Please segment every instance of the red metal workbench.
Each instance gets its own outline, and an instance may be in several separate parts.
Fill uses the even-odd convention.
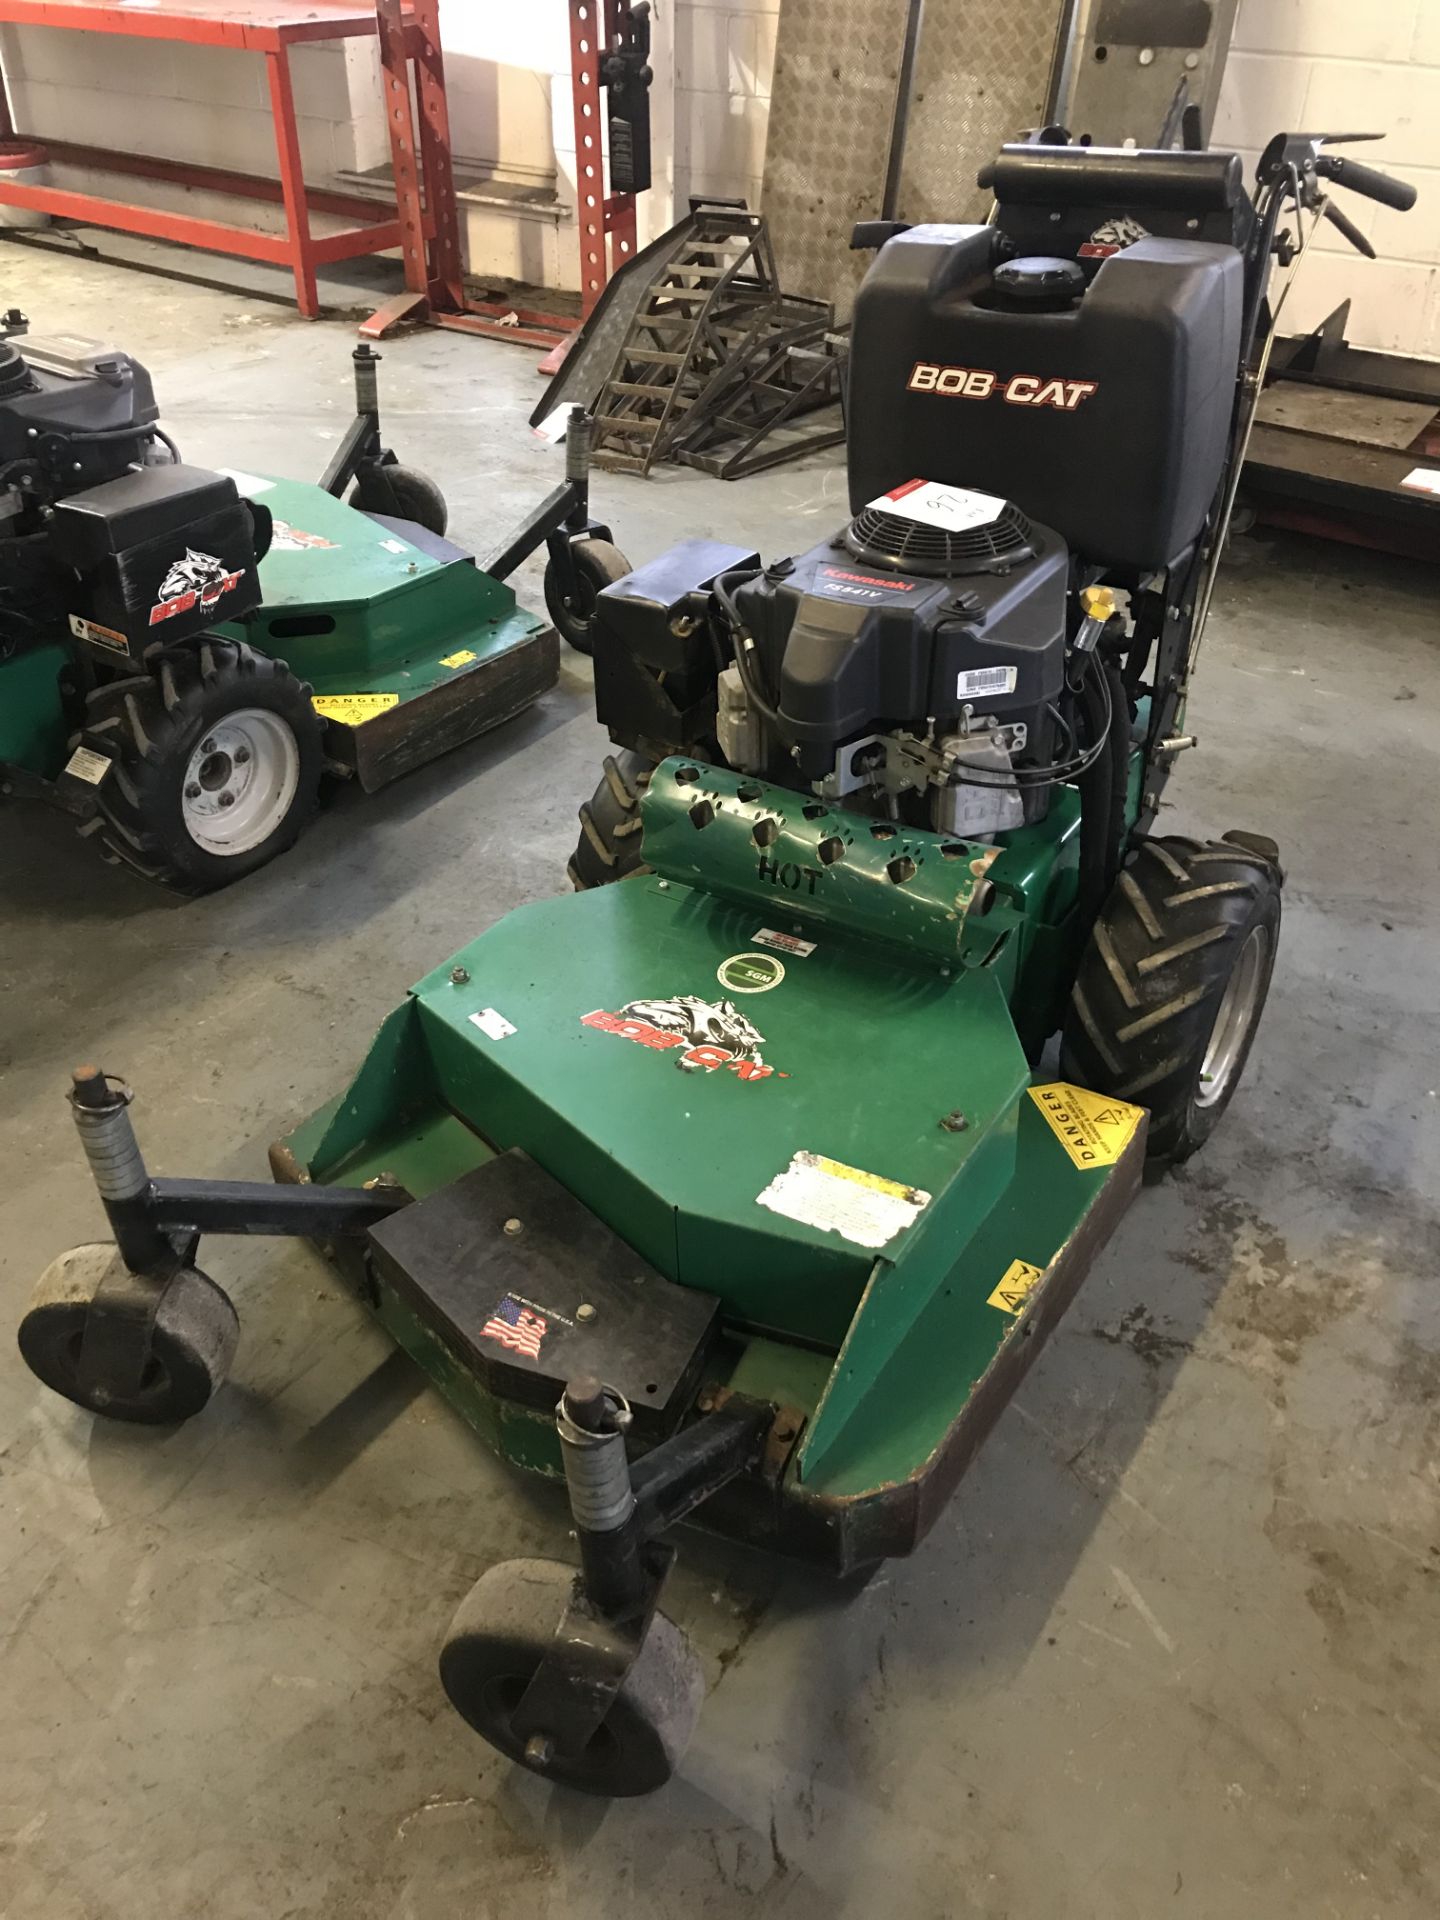
[[[124,0],[0,0],[0,24],[33,25],[252,51],[265,57],[279,161],[279,181],[201,165],[75,144],[8,127],[8,110],[0,93],[0,134],[42,143],[56,162],[177,183],[284,206],[287,230],[282,235],[49,186],[25,186],[0,177],[0,202],[75,220],[291,267],[300,312],[308,318],[319,314],[315,267],[320,264],[401,247],[405,237],[400,217],[359,196],[305,187],[289,64],[291,45],[377,33],[376,9],[348,0]],[[338,216],[358,223],[318,237],[310,231],[311,212]]]

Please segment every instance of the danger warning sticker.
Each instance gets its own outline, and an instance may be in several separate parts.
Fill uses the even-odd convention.
[[[69,628],[78,639],[86,640],[115,652],[129,655],[130,643],[125,633],[78,615],[69,615]]]
[[[756,944],[770,947],[795,957],[809,957],[816,949],[816,943],[779,930],[763,928],[753,934],[752,939]]]
[[[1012,1261],[1001,1279],[987,1299],[988,1304],[1012,1315],[1019,1315],[1029,1296],[1043,1276],[1043,1269],[1018,1259]]]
[[[1083,1170],[1114,1165],[1132,1139],[1145,1109],[1064,1083],[1053,1083],[1029,1088],[1030,1094],[1075,1165]]]
[[[340,695],[314,696],[312,702],[315,710],[321,717],[355,727],[397,706],[400,696],[396,693],[354,693]]]
[[[99,786],[110,772],[113,762],[108,756],[80,745],[74,750],[64,768],[64,772],[93,786]]]

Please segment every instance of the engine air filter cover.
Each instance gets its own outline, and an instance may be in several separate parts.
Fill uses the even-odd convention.
[[[847,551],[857,560],[931,578],[1002,572],[1034,556],[1034,538],[1031,523],[1012,503],[1006,502],[995,517],[982,524],[950,529],[870,504],[854,518],[843,537]]]

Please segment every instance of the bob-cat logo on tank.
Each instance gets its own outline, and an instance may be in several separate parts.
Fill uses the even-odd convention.
[[[1003,380],[995,371],[916,361],[906,384],[910,391],[932,393],[946,397],[982,400],[998,396],[1013,405],[1073,411],[1098,390],[1099,382],[1018,373]]]

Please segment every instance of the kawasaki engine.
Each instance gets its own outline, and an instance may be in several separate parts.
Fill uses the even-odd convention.
[[[1080,732],[1066,670],[1071,571],[1066,544],[1004,499],[972,490],[926,483],[901,487],[864,509],[831,541],[762,569],[758,555],[706,541],[688,541],[605,591],[605,633],[596,652],[597,708],[617,738],[642,750],[714,751],[732,767],[812,790],[819,798],[974,840],[1041,818],[1052,784],[1072,771]]]
[[[1024,786],[1026,772],[1052,763],[1063,691],[1068,554],[1059,539],[998,497],[928,484],[861,512],[837,540],[720,590],[734,610],[734,627],[742,636],[734,662],[720,674],[716,732],[721,752],[732,767],[767,774],[788,760],[790,774],[828,800],[920,817],[935,830],[973,839],[1020,825],[1043,809],[1045,789]]]

